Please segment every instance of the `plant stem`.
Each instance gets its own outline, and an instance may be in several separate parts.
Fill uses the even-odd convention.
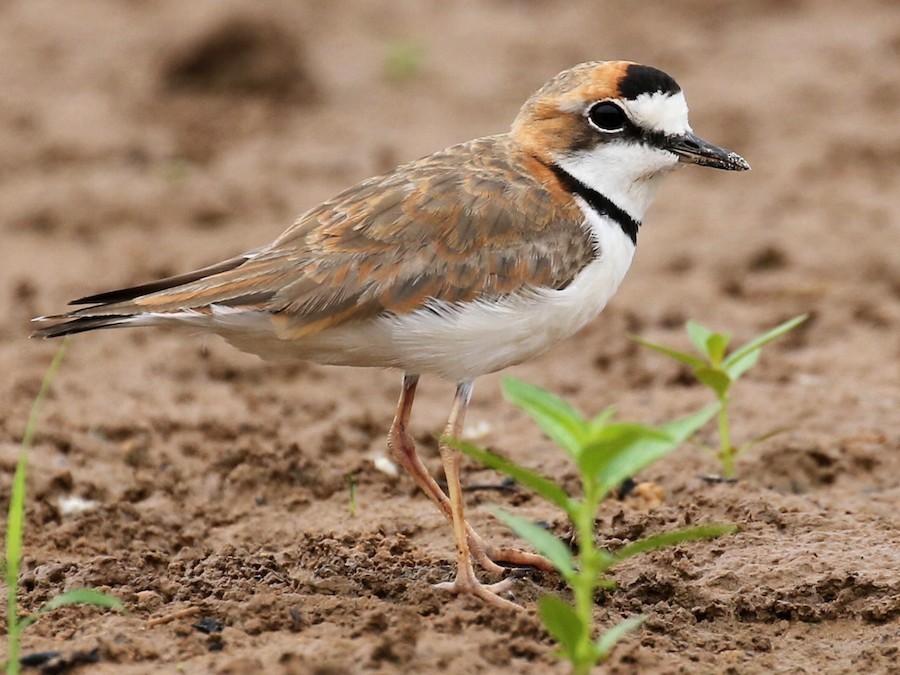
[[[582,567],[577,573],[572,585],[575,603],[575,611],[580,621],[581,629],[573,665],[573,675],[588,675],[595,662],[592,630],[593,624],[593,613],[594,591],[597,577],[599,573],[594,538],[594,515],[598,501],[594,497],[595,490],[592,486],[584,485],[584,497],[577,514],[577,529],[579,545],[579,559]]]
[[[730,440],[730,435],[728,415],[728,407],[729,403],[727,395],[720,397],[720,408],[718,414],[718,424],[720,443],[720,453],[724,476],[727,478],[735,478],[734,453],[734,449]]]
[[[25,473],[27,464],[27,448],[23,442],[14,477],[14,487],[10,507],[7,531],[7,537],[17,541],[7,541],[7,564],[6,568],[7,616],[8,643],[6,669],[7,675],[17,675],[20,671],[19,649],[20,645],[19,634],[19,620],[17,606],[18,579],[24,510]]]
[[[40,411],[63,357],[67,344],[65,339],[55,355],[45,375],[38,393],[32,405],[24,433],[14,478],[8,513],[5,547],[6,561],[8,653],[6,667],[7,675],[16,675],[20,672],[19,649],[19,639],[20,627],[17,606],[18,578],[21,560],[21,552],[24,536],[25,503],[27,459],[36,431]]]

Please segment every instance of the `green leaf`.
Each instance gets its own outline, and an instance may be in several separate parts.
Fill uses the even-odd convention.
[[[680,444],[686,441],[713,417],[719,410],[719,405],[711,405],[692,415],[686,416],[664,425],[660,428],[667,433],[676,442]]]
[[[41,614],[45,614],[61,607],[75,605],[86,605],[97,606],[124,612],[125,608],[121,601],[114,597],[92,589],[75,589],[56,596],[46,603],[33,615],[24,618],[20,623],[20,629],[23,630],[39,619]]]
[[[588,437],[591,438],[600,433],[609,423],[615,413],[615,408],[612,405],[604,410],[598,415],[589,421],[587,425]]]
[[[688,541],[714,538],[737,531],[738,527],[734,525],[706,525],[681,529],[647,537],[624,547],[615,553],[616,563],[639,554]]]
[[[595,583],[598,589],[607,590],[611,591],[616,589],[617,585],[614,579],[609,578],[605,576],[601,576],[596,579]]]
[[[722,399],[726,396],[732,382],[731,378],[724,372],[720,370],[705,366],[694,370],[694,375],[699,381],[714,391],[718,398]]]
[[[809,315],[799,315],[777,326],[771,330],[755,338],[748,343],[737,350],[727,358],[723,364],[726,368],[745,357],[748,353],[759,350],[767,344],[781,337],[795,328],[807,319]]]
[[[490,507],[489,511],[511,528],[516,534],[536,548],[540,553],[550,560],[560,573],[567,581],[571,580],[575,573],[573,557],[567,546],[546,529],[530,521],[508,512],[498,507]]]
[[[33,442],[41,409],[64,356],[68,342],[64,340],[54,356],[46,372],[36,397],[32,404],[22,441],[14,477],[8,515],[5,549],[6,559],[6,579],[9,590],[16,588],[18,583],[18,575],[24,531],[24,521],[27,463],[28,453]]]
[[[707,339],[707,353],[712,364],[716,365],[720,364],[725,354],[728,345],[732,338],[731,334],[714,333]]]
[[[630,336],[631,339],[641,345],[668,356],[693,368],[705,366],[705,362],[693,355],[682,352],[666,346],[651,342],[636,336]]]
[[[580,565],[582,568],[590,566],[600,570],[607,570],[615,561],[614,556],[605,550],[595,548],[589,556],[587,551],[581,551],[581,556]]]
[[[6,558],[6,581],[9,593],[18,586],[18,575],[24,532],[24,521],[27,463],[28,450],[24,442],[18,458],[12,486],[12,491],[8,513],[5,548]]]
[[[32,624],[40,617],[36,615],[31,615],[20,618],[18,622],[18,631],[21,632],[28,628]]]
[[[665,432],[635,423],[616,423],[605,426],[584,448],[577,462],[580,472],[592,480],[600,479],[602,483],[609,466],[630,447],[644,439],[655,439],[662,442],[669,442],[669,436]]]
[[[54,597],[40,608],[39,613],[45,613],[64,606],[75,605],[89,605],[102,607],[119,611],[124,611],[124,606],[121,601],[110,595],[92,589],[84,588],[66,592]]]
[[[581,620],[576,614],[573,607],[555,595],[546,595],[538,600],[538,613],[545,627],[561,646],[563,653],[567,659],[574,662],[578,658],[577,651],[578,640],[585,629]]]
[[[760,354],[760,350],[756,350],[747,353],[737,360],[727,359],[722,363],[722,367],[733,382],[740,378],[744,373],[755,365],[759,358]]]
[[[710,357],[708,349],[708,343],[710,338],[713,334],[713,332],[693,320],[689,320],[686,324],[686,329],[689,337],[692,343],[699,353],[708,358]]]
[[[719,406],[710,406],[696,414],[685,417],[665,425],[658,429],[643,427],[644,431],[633,435],[628,439],[624,434],[620,439],[624,442],[613,450],[608,449],[600,471],[599,480],[602,491],[607,492],[638,472],[674,450],[712,417],[718,410]],[[640,429],[640,425],[628,425],[635,429]],[[618,425],[610,425],[609,429]]]
[[[496,470],[510,477],[520,484],[529,488],[565,511],[567,515],[571,513],[572,503],[566,492],[554,482],[532,471],[496,454],[460,440],[445,436],[441,438],[441,443],[451,446],[489,468]]]
[[[735,458],[743,452],[753,446],[777,435],[783,433],[789,429],[788,427],[780,427],[755,436],[750,439],[735,449],[734,454]]]
[[[417,43],[406,40],[396,40],[389,45],[384,64],[385,73],[388,79],[397,83],[406,81],[417,75],[421,70],[424,54],[422,47]]]
[[[18,579],[24,533],[27,463],[28,455],[33,442],[41,409],[65,354],[67,343],[67,339],[62,342],[46,372],[37,395],[31,407],[16,466],[8,510],[5,543],[5,558],[4,575],[6,583],[6,594],[7,610],[6,614],[7,642],[7,671],[11,673],[19,673],[19,651],[20,647],[19,634],[33,619],[20,620],[17,609]]]
[[[576,457],[587,434],[586,424],[580,414],[566,402],[551,393],[529,384],[512,378],[504,378],[502,385],[504,394],[508,400],[522,409],[532,417],[547,435],[569,453],[572,457]]]
[[[594,646],[595,652],[598,661],[603,661],[607,659],[615,645],[628,633],[636,629],[645,621],[647,616],[639,615],[623,621],[604,632],[596,642]]]

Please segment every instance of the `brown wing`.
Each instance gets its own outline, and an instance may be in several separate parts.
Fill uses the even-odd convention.
[[[581,212],[548,169],[536,160],[516,151],[508,135],[478,139],[398,168],[392,173],[365,181],[306,213],[277,240],[236,267],[129,300],[109,293],[120,302],[77,310],[68,316],[94,317],[148,312],[203,311],[216,304],[270,312],[284,337],[298,338],[345,322],[365,319],[385,312],[407,313],[423,306],[430,297],[451,303],[494,298],[532,287],[564,288],[594,256],[591,240],[583,226]]]

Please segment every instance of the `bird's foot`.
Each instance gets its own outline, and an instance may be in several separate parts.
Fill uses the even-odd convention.
[[[470,565],[467,570],[462,568],[458,570],[455,581],[435,584],[434,588],[450,592],[459,595],[467,594],[477,597],[486,603],[492,606],[515,610],[520,612],[525,611],[523,607],[511,601],[504,598],[499,595],[510,590],[516,580],[516,576],[511,576],[493,584],[482,584],[475,576]]]

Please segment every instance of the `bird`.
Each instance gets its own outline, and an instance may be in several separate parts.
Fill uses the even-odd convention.
[[[687,164],[741,172],[751,167],[741,156],[697,137],[690,126],[684,92],[671,76],[656,68],[627,61],[591,61],[562,71],[533,93],[521,107],[509,131],[460,143],[359,183],[305,212],[270,244],[189,273],[76,299],[67,313],[35,318],[41,325],[31,336],[49,338],[107,328],[173,325],[216,333],[237,348],[270,360],[305,360],[321,364],[394,369],[402,372],[401,392],[387,442],[394,456],[452,525],[456,556],[456,578],[436,586],[455,594],[473,595],[492,605],[521,607],[505,597],[515,578],[509,568],[553,569],[545,558],[530,552],[489,546],[466,521],[460,477],[461,453],[443,440],[439,450],[446,480],[446,491],[433,477],[419,457],[408,425],[420,376],[437,376],[457,385],[443,438],[460,438],[475,379],[533,358],[594,320],[617,290],[632,261],[643,216],[667,173]],[[475,575],[475,562],[495,580],[485,584]]]

